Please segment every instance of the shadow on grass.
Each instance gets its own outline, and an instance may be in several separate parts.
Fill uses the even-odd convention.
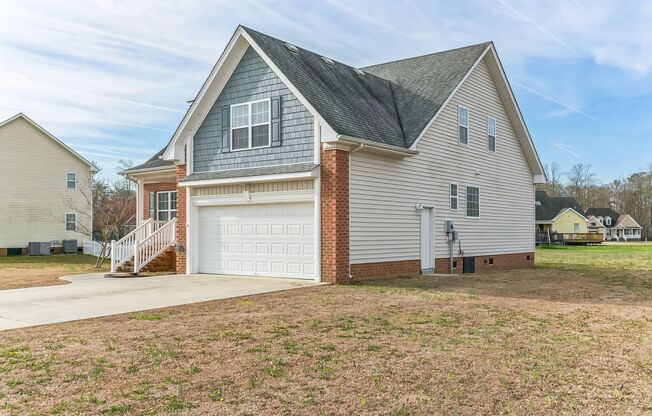
[[[365,289],[387,291],[412,290],[430,292],[442,292],[474,295],[585,304],[614,304],[652,307],[652,271],[642,270],[598,269],[580,265],[546,265],[528,269],[448,276],[411,276],[388,280],[377,280],[355,283],[354,286]]]

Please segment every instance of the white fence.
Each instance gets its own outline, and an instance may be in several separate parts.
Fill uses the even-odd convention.
[[[97,241],[93,241],[87,240],[83,242],[83,254],[86,254],[98,257],[100,256],[102,249],[101,244]],[[106,251],[106,255],[110,255],[110,244],[107,245]]]

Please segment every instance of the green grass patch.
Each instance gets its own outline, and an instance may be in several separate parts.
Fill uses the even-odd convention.
[[[82,254],[66,255],[35,256],[14,256],[0,257],[0,270],[7,269],[30,269],[53,268],[65,268],[71,270],[82,270],[94,267],[96,261],[96,257]]]
[[[163,319],[163,316],[155,314],[139,313],[134,315],[133,319],[135,320],[144,321],[158,321]]]
[[[547,267],[570,266],[587,266],[598,269],[652,270],[652,244],[640,243],[613,243],[597,246],[575,246],[571,245],[559,246],[543,246],[536,249],[536,261],[538,266]]]

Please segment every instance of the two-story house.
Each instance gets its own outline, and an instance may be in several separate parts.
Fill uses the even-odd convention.
[[[602,233],[604,240],[626,241],[640,241],[642,237],[642,227],[634,218],[627,214],[621,214],[610,208],[589,208],[586,212],[587,217],[591,218],[590,229]]]
[[[90,237],[92,222],[91,195],[91,175],[98,170],[88,161],[25,115],[20,113],[0,123],[0,173],[3,179],[0,183],[0,193],[3,197],[0,206],[0,256],[11,254],[25,254],[29,242],[49,242],[60,243],[64,240],[77,240],[79,246]]]
[[[114,268],[125,262],[136,252],[140,269],[154,256],[175,246],[177,272],[292,277],[343,283],[363,278],[449,271],[451,254],[457,271],[479,270],[531,266],[534,260],[534,185],[546,181],[543,169],[492,42],[361,68],[356,68],[239,25],[167,146],[148,162],[122,173],[138,183],[138,212],[140,227],[127,240],[116,242]]]

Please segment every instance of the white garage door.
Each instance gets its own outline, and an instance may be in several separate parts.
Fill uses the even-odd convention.
[[[200,273],[270,276],[301,278],[315,278],[314,221],[313,203],[286,204],[252,205],[199,208],[198,249],[199,260],[198,265]]]

